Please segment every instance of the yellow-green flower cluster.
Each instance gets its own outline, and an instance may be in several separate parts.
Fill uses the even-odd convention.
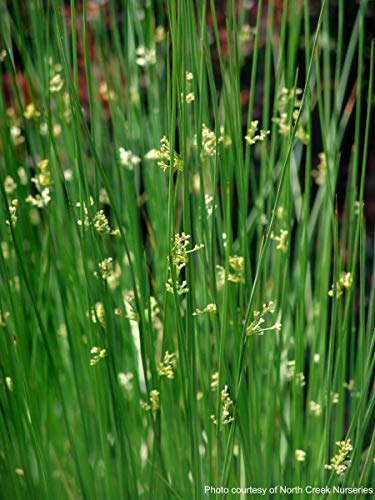
[[[184,266],[185,267],[188,262],[188,251],[187,249],[190,243],[191,235],[186,235],[183,231],[183,233],[175,235],[171,250],[171,255],[173,264],[175,267],[178,274]]]
[[[155,32],[154,37],[155,43],[159,44],[163,42],[165,39],[165,30],[164,26],[160,25],[155,28]]]
[[[300,372],[296,373],[295,366],[295,360],[292,360],[287,362],[287,380],[291,382],[294,382],[297,387],[304,387],[306,384],[305,377],[303,373],[304,372]]]
[[[88,210],[86,205],[84,201],[82,205],[83,209],[83,220],[78,218],[77,223],[79,226],[83,226],[87,229],[90,225],[90,222]],[[90,197],[90,205],[94,205],[94,201],[92,197]],[[81,207],[81,203],[77,201],[76,205],[77,209]]]
[[[228,275],[228,280],[233,282],[237,282],[244,283],[244,257],[236,255],[229,257],[229,264],[233,272]]]
[[[212,215],[213,211],[213,198],[211,195],[205,194],[205,205],[207,213],[207,217],[209,217]],[[216,209],[216,204],[215,207]]]
[[[202,125],[202,142],[201,159],[204,160],[208,158],[208,157],[212,157],[216,155],[216,144],[223,142],[223,137],[221,134],[216,140],[216,135],[214,131],[212,131],[204,122]],[[194,145],[197,149],[198,145],[197,135],[195,135],[193,141]]]
[[[71,100],[71,98],[68,92],[64,92],[63,96],[63,100],[64,110],[63,115],[66,123],[70,123],[72,114],[71,103],[70,98]]]
[[[11,194],[16,190],[17,186],[17,184],[11,176],[6,176],[5,180],[4,181],[4,188],[7,195]]]
[[[139,164],[141,161],[141,159],[131,151],[126,150],[122,147],[118,148],[120,162],[124,167],[130,171],[133,171],[135,166]]]
[[[262,129],[258,131],[258,120],[251,121],[251,125],[246,136],[245,137],[246,142],[250,145],[254,145],[258,142],[263,142],[266,138],[269,133],[270,135],[270,131],[268,129],[267,131]]]
[[[212,391],[216,391],[218,387],[219,383],[219,372],[217,371],[213,373],[211,377],[211,382],[210,386]]]
[[[24,117],[28,120],[36,120],[40,117],[40,113],[35,107],[34,103],[29,103],[26,107],[24,113],[23,112]]]
[[[193,74],[190,72],[186,72],[186,77],[185,75],[186,81],[186,94],[181,93],[181,99],[184,100],[185,98],[186,103],[190,103],[194,101],[195,96],[194,95],[194,91],[193,93],[192,88]]]
[[[83,211],[83,221],[82,218],[77,220],[77,224],[87,229],[92,225],[98,234],[102,236],[108,234],[115,236],[119,235],[120,232],[119,229],[112,229],[110,225],[109,221],[107,217],[102,209],[97,211],[94,216],[90,221],[89,212],[85,203],[77,202],[76,205],[77,209],[82,207]],[[91,195],[89,201],[91,206],[94,205],[94,201]]]
[[[335,392],[331,392],[331,398],[332,404],[338,404],[339,402],[339,393]]]
[[[177,282],[175,284],[177,295],[182,295],[189,292],[189,288],[187,287],[187,283],[184,279],[181,283]],[[173,294],[174,291],[172,278],[169,278],[165,285],[166,287],[167,292]]]
[[[172,262],[178,274],[182,268],[186,266],[188,262],[188,254],[195,252],[199,250],[204,246],[203,244],[195,245],[192,249],[188,250],[190,243],[191,236],[186,234],[184,232],[175,234],[171,250],[171,254]]]
[[[26,199],[26,201],[39,208],[42,208],[48,205],[51,199],[50,194],[52,187],[53,182],[52,179],[51,172],[49,168],[49,159],[44,159],[37,163],[37,175],[31,179],[35,185],[38,192],[36,196],[29,195]]]
[[[189,263],[188,254],[195,252],[201,249],[205,245],[195,245],[192,249],[188,249],[190,242],[191,236],[186,234],[183,231],[181,234],[177,233],[174,237],[171,249],[171,256],[172,264],[174,268],[176,274],[176,278],[178,278],[182,269]],[[186,280],[180,283],[176,280],[176,286],[177,294],[180,295],[189,291]],[[172,278],[169,278],[166,284],[166,290],[171,293],[173,293],[173,285]]]
[[[173,353],[169,353],[167,350],[164,355],[163,361],[160,362],[158,367],[157,370],[159,377],[163,377],[164,376],[169,379],[173,379],[174,377],[174,373],[176,366],[175,354]]]
[[[228,274],[228,281],[235,283],[245,283],[244,274],[244,259],[242,256],[234,255],[229,257],[229,261],[230,271]],[[217,265],[218,272],[219,284],[223,285],[225,278],[225,270],[223,266]]]
[[[350,392],[352,392],[354,389],[355,383],[354,379],[350,379],[349,382],[344,382],[342,386]]]
[[[38,169],[38,173],[35,178],[33,176],[32,181],[35,185],[39,192],[40,191],[44,188],[50,188],[52,185],[52,178],[51,173],[49,167],[49,159],[45,159],[37,163]]]
[[[6,224],[9,226],[15,227],[17,223],[18,219],[16,213],[18,206],[18,199],[12,199],[9,206],[10,218],[10,220],[6,220]]]
[[[92,356],[90,360],[90,366],[94,366],[107,356],[107,352],[106,349],[100,347],[94,346],[91,350],[90,352]]]
[[[111,229],[110,228],[109,222],[106,216],[105,215],[103,210],[100,210],[95,214],[93,222],[94,227],[98,233],[99,234],[105,234],[110,233]]]
[[[217,311],[217,309],[216,304],[212,303],[211,303],[201,310],[198,308],[192,313],[193,315],[194,316],[203,314],[208,313],[214,313],[214,315]]]
[[[103,210],[99,210],[95,215],[93,221],[93,225],[95,229],[99,235],[110,234],[115,236],[119,234],[119,229],[111,229],[109,222]]]
[[[233,410],[233,402],[230,396],[228,387],[229,386],[225,385],[221,392],[221,396],[220,401],[221,405],[220,418],[220,425],[226,425],[234,421]],[[213,413],[210,417],[214,424],[217,425],[217,418]]]
[[[12,377],[7,376],[5,379],[7,387],[10,392],[13,392],[14,389],[13,382],[11,378]]]
[[[92,322],[96,324],[99,320],[99,324],[104,328],[106,327],[105,310],[102,302],[96,302],[95,307],[91,308],[91,318]]]
[[[64,81],[61,75],[62,69],[62,67],[60,63],[55,64],[52,58],[49,58],[48,62],[50,67],[50,74],[49,89],[51,93],[59,93],[62,89],[64,85]]]
[[[165,170],[171,168],[171,162],[170,164],[171,156],[171,151],[170,142],[165,135],[160,142],[160,150],[152,149],[145,155],[145,159],[150,160],[157,160],[157,165]],[[175,150],[173,153],[173,167],[180,171],[183,171],[183,163],[179,154]]]
[[[340,298],[343,294],[345,289],[349,289],[351,287],[352,283],[352,276],[350,272],[342,272],[339,279],[336,283],[336,286],[332,285],[331,290],[327,294],[331,297],[335,296],[336,298]]]
[[[12,106],[6,109],[6,114],[10,125],[9,130],[11,142],[16,146],[20,146],[25,142],[25,138],[22,134],[21,124],[22,126],[21,118],[17,115],[15,110]]]
[[[288,234],[288,230],[282,229],[280,231],[280,235],[276,235],[272,232],[270,238],[271,236],[271,239],[277,242],[276,248],[277,250],[281,250],[283,253],[287,253],[288,247],[288,239],[287,241]]]
[[[323,185],[325,182],[327,174],[327,163],[326,156],[324,152],[322,152],[318,154],[319,160],[319,164],[317,165],[317,169],[313,169],[311,173],[311,174],[314,179],[316,184],[319,185]]]
[[[150,411],[156,412],[160,407],[160,393],[158,390],[154,389],[150,391],[149,402],[141,402],[141,407],[148,411],[152,410]]]
[[[256,28],[251,26],[248,24],[243,24],[240,29],[238,35],[239,41],[241,46],[246,44],[250,42],[254,37],[256,33]]]
[[[322,413],[322,409],[320,404],[312,400],[309,403],[309,410],[312,415],[316,418],[318,418],[320,417]]]
[[[100,262],[98,265],[101,277],[103,280],[107,280],[110,275],[112,274],[113,270],[113,261],[112,257],[109,257]]]
[[[51,93],[56,93],[60,92],[63,87],[64,83],[64,81],[60,74],[58,73],[56,73],[50,80],[50,86],[49,88]]]
[[[133,373],[130,372],[128,373],[119,372],[118,375],[118,381],[120,386],[124,388],[128,391],[130,391],[134,388],[133,387],[132,381],[134,377]]]
[[[136,64],[139,66],[143,67],[156,64],[156,52],[154,48],[149,49],[145,47],[141,44],[135,51],[137,56],[136,60]]]
[[[61,135],[62,129],[61,125],[59,123],[55,123],[52,127],[52,133],[53,137],[58,137]],[[48,132],[48,126],[46,122],[42,122],[39,127],[40,133],[43,136],[47,136]]]
[[[222,124],[220,127],[220,139],[222,139],[218,142],[223,142],[223,144],[225,148],[229,148],[232,144],[232,140],[230,136],[230,135],[225,132],[225,128]]]
[[[337,441],[336,444],[339,447],[338,452],[335,456],[331,458],[330,463],[325,465],[326,469],[335,471],[336,474],[340,476],[344,475],[351,463],[350,457],[350,453],[353,449],[350,438],[346,438],[348,439],[341,441]]]
[[[296,450],[295,451],[295,455],[296,461],[300,462],[304,462],[306,457],[306,452],[304,450],[298,449]]]
[[[253,321],[248,325],[246,329],[246,333],[248,336],[253,335],[263,335],[265,331],[272,331],[270,330],[280,331],[281,327],[281,323],[277,321],[276,323],[269,327],[262,326],[265,322],[265,316],[270,313],[274,313],[275,307],[273,300],[268,303],[264,303],[262,306],[262,310],[255,310],[253,314]]]
[[[107,82],[104,81],[100,83],[99,88],[99,94],[103,101],[115,101],[116,99],[116,95],[114,91],[114,90],[109,88]]]
[[[6,327],[7,325],[7,320],[10,316],[10,315],[9,311],[2,312],[0,309],[0,327]]]
[[[279,116],[272,119],[278,126],[278,130],[281,135],[289,136],[298,116],[301,104],[299,97],[302,93],[302,90],[298,88],[296,90],[283,88],[280,95],[278,105],[278,110]],[[305,145],[309,144],[310,138],[309,134],[306,132],[300,117],[295,135],[296,138],[300,140]],[[288,118],[287,108],[289,104],[293,104],[292,119],[292,124]]]
[[[14,125],[10,127],[10,135],[12,143],[16,146],[18,146],[24,143],[25,141],[25,139],[20,128],[16,125]]]

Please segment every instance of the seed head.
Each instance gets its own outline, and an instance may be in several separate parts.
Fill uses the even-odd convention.
[[[326,469],[335,471],[336,475],[343,476],[346,471],[351,464],[350,453],[353,449],[350,438],[345,439],[347,440],[335,442],[338,447],[338,453],[330,459],[330,464],[325,465]]]
[[[175,355],[174,353],[170,354],[167,350],[164,355],[163,361],[161,361],[157,370],[158,372],[159,377],[163,377],[164,376],[169,379],[173,379],[174,377],[174,373],[176,365]]]
[[[303,462],[305,461],[306,453],[304,450],[297,449],[296,451],[295,449],[295,457],[298,462]]]
[[[90,352],[92,356],[90,360],[90,366],[94,366],[107,356],[107,352],[106,349],[99,347],[95,346],[91,348]]]

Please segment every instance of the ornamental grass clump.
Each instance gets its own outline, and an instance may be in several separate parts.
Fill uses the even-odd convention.
[[[14,1],[0,3],[0,491],[0,499],[182,499],[202,499],[207,493],[229,499],[250,493],[277,498],[281,487],[297,497],[324,497],[316,489],[360,499],[374,496],[374,459],[375,274],[373,212],[374,45],[372,39],[375,8],[371,0],[199,1],[188,0]]]

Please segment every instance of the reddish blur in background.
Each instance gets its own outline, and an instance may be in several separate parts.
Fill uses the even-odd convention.
[[[370,139],[365,194],[365,211],[367,222],[367,231],[371,241],[375,228],[375,134],[371,133]],[[76,2],[77,22],[77,42],[79,77],[79,95],[83,108],[88,108],[88,102],[84,58],[82,32],[82,2]],[[92,33],[89,24],[101,14],[107,21],[110,30],[108,7],[110,0],[87,1],[88,30],[89,49],[94,68],[98,56],[95,52]],[[350,155],[353,144],[354,130],[354,114],[353,112],[343,142],[341,161],[342,166],[337,188],[340,201],[340,192],[344,192],[345,188]],[[367,82],[368,76],[371,40],[375,37],[375,0],[370,0],[366,11],[365,30],[365,46],[367,47],[364,64],[364,81]],[[246,123],[246,108],[249,97],[249,83],[251,67],[252,43],[250,40],[244,66],[242,70],[241,97],[244,114],[244,128]],[[227,50],[227,36],[225,15],[227,0],[215,0],[216,14],[219,27],[219,34],[222,53],[225,55]],[[351,33],[360,0],[343,1],[345,11],[344,16],[345,32]],[[237,0],[237,10],[240,5],[246,9],[247,13],[246,23],[255,27],[259,0]],[[267,23],[267,12],[269,0],[264,0],[260,37],[259,74],[262,75],[262,50],[265,46]],[[17,66],[17,81],[26,102],[28,102],[29,92],[21,64],[15,51]],[[259,119],[261,115],[262,103],[262,80],[258,77],[256,85],[255,97],[254,118]],[[338,19],[338,0],[330,0],[328,4],[332,34],[334,38]],[[310,0],[310,17],[312,30],[316,25],[322,0]],[[277,39],[277,27],[280,22],[285,0],[274,0],[275,12],[275,22],[274,31]],[[355,87],[357,68],[354,62],[351,72],[346,100],[350,109],[351,93]],[[11,76],[5,72],[3,76],[3,91],[8,105],[10,105],[11,85]],[[217,51],[213,42],[212,53],[216,80],[220,88],[220,72]],[[64,1],[63,13],[67,27],[71,30],[70,13],[70,1]],[[298,60],[301,76],[304,72],[304,50],[302,44]],[[123,13],[120,6],[116,9],[117,21],[121,27],[123,23]],[[211,12],[208,5],[206,18],[208,26],[212,28],[213,20]],[[322,150],[322,146],[319,140],[313,143],[314,154]],[[166,12],[162,13],[158,12],[158,19],[164,19],[167,26],[167,17]],[[335,65],[335,53],[333,48],[331,52],[332,62],[332,72]],[[297,0],[296,8],[303,8],[303,0]],[[364,123],[366,102],[364,98],[362,118]],[[12,2],[7,0],[8,9],[12,13]],[[334,93],[334,78],[332,77],[332,93]],[[373,109],[375,106],[375,100],[373,96]],[[24,8],[27,12],[27,3]],[[24,21],[27,23],[27,14]],[[375,123],[374,117],[371,123]]]

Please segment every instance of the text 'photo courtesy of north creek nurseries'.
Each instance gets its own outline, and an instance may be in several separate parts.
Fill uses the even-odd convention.
[[[0,0],[0,500],[197,500],[212,499],[371,500],[375,492],[375,0]]]

